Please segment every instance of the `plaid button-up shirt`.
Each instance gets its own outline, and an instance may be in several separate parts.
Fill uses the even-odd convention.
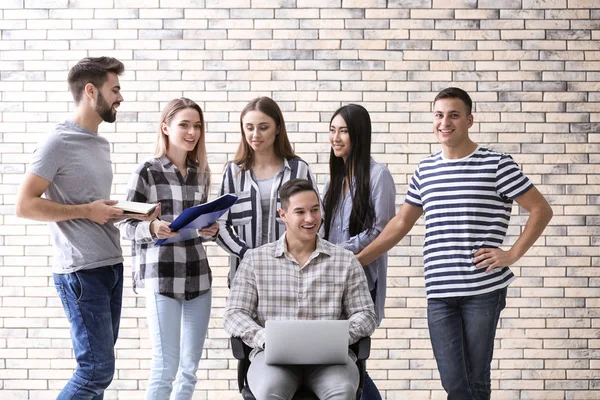
[[[224,317],[224,329],[231,335],[239,337],[252,348],[251,358],[265,347],[265,320],[333,320],[346,319],[350,320],[349,345],[364,337],[371,335],[376,327],[377,321],[363,268],[352,253],[319,238],[315,249],[304,266],[300,266],[293,256],[287,251],[286,233],[277,241],[248,251],[241,263],[233,282]]]
[[[212,276],[201,237],[159,246],[154,245],[156,239],[152,238],[149,227],[151,222],[128,219],[119,224],[123,239],[132,241],[133,269],[132,273],[134,290],[138,288],[145,288],[169,297],[181,300],[190,300],[207,292],[211,288]],[[199,182],[198,169],[193,165],[188,164],[187,173],[185,178],[167,157],[152,159],[139,165],[131,177],[126,200],[147,203],[161,203],[161,220],[171,222],[187,208],[207,202],[206,173],[203,182]]]

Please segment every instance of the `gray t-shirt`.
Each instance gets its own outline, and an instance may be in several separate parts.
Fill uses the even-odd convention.
[[[97,200],[110,198],[113,174],[110,158],[110,148],[107,139],[68,120],[57,125],[49,136],[35,150],[28,171],[51,182],[44,194],[46,198],[54,202],[69,205],[86,204]],[[119,231],[111,222],[101,225],[87,219],[75,219],[48,223],[55,252],[52,272],[60,274],[117,264],[123,261],[119,238]]]

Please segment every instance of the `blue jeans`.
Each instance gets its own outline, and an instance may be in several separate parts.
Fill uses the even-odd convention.
[[[443,386],[448,395],[447,400],[489,400],[491,393],[490,366],[492,359],[496,329],[500,313],[504,309],[507,289],[505,288],[493,292],[472,296],[440,298],[434,298],[428,299],[428,321],[430,337],[439,372]]]
[[[365,369],[363,391],[361,396],[361,400],[382,400],[381,395],[377,387],[373,381],[368,374],[368,373]]]
[[[104,391],[109,385],[113,378],[115,367],[114,345],[117,339],[121,312],[123,284],[123,263],[115,265],[80,271],[68,274],[53,274],[55,285],[70,325],[70,330],[77,367],[72,377],[57,397],[57,400],[102,400],[104,396]]]
[[[146,400],[191,400],[197,380],[196,373],[202,353],[209,322],[211,306],[211,290],[200,296],[190,300],[177,300],[151,291],[147,288],[146,295],[147,320],[152,346],[152,365],[146,393]]]

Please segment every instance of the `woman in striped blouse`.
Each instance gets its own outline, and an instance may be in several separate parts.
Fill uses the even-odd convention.
[[[199,205],[207,201],[210,185],[210,171],[208,166],[205,144],[205,127],[202,109],[187,97],[170,101],[163,111],[159,126],[155,157],[140,164],[131,178],[126,200],[149,203],[160,203],[162,214],[160,219],[146,222],[126,219],[120,226],[123,238],[132,241],[133,269],[133,289],[142,288],[146,296],[147,321],[152,345],[152,364],[146,395],[146,400],[161,400],[168,399],[191,400],[197,379],[196,372],[202,353],[210,316],[212,275],[202,242],[215,236],[218,230],[218,223],[199,231],[200,236],[186,240],[154,246],[157,239],[169,239],[178,235],[169,229],[170,222],[186,208]]]
[[[330,122],[330,179],[325,183],[323,204],[325,212],[324,235],[325,239],[357,254],[378,236],[388,222],[395,214],[395,186],[391,174],[385,165],[374,161],[371,155],[371,122],[369,114],[365,108],[356,104],[349,104],[335,111]],[[379,324],[383,319],[386,293],[387,254],[385,253],[370,264],[364,267]],[[372,379],[366,374],[362,400],[380,400],[381,396]]]
[[[239,145],[234,159],[226,164],[220,194],[231,193],[238,197],[238,201],[219,221],[220,227],[216,242],[231,255],[228,283],[230,285],[240,262],[247,250],[272,242],[278,239],[285,230],[285,225],[276,213],[280,207],[279,189],[283,183],[295,178],[308,179],[317,190],[309,165],[295,154],[289,141],[282,113],[276,102],[268,97],[259,97],[249,102],[241,112],[240,121],[241,136]]]

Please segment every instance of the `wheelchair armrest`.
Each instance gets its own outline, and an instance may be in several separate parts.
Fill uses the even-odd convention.
[[[358,360],[366,360],[370,356],[371,338],[369,337],[363,337],[357,342],[350,346],[356,355]]]
[[[233,354],[236,360],[243,360],[248,358],[250,351],[250,349],[240,338],[236,337],[231,337],[230,340]]]

